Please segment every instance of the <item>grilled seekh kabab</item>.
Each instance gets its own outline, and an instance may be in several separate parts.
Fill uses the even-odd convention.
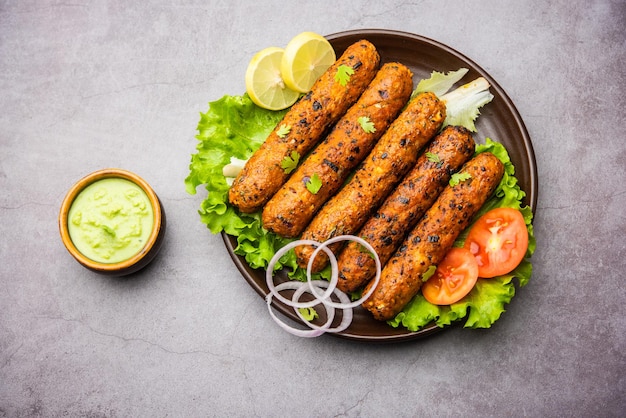
[[[410,300],[419,292],[424,274],[441,261],[458,236],[470,223],[476,213],[497,187],[503,175],[504,167],[500,160],[490,152],[483,152],[468,161],[459,172],[459,184],[446,186],[433,205],[425,214],[384,267],[379,281],[371,297],[362,304],[377,320],[388,320],[396,316]],[[374,282],[370,281],[364,291],[368,291]]]
[[[344,187],[322,207],[302,234],[301,238],[319,242],[323,242],[337,235],[354,234],[367,220],[373,212],[414,165],[422,148],[440,129],[445,119],[446,113],[445,104],[432,93],[422,93],[413,98],[383,135]],[[295,249],[298,264],[303,267],[307,267],[310,257],[314,250],[313,246],[300,246]],[[329,258],[324,254],[320,253],[313,262],[312,271],[320,271],[326,264]],[[337,254],[338,246],[334,246],[330,248]]]
[[[413,86],[412,73],[406,66],[398,63],[386,63],[381,68],[374,79],[357,101],[337,123],[329,134],[311,153],[263,208],[262,218],[263,228],[285,237],[298,237],[322,205],[335,194],[353,170],[369,153],[378,140],[408,101]],[[308,187],[309,183],[315,175],[321,183],[319,190],[312,192]]]
[[[380,57],[374,45],[364,39],[349,46],[336,62],[317,80],[310,91],[292,106],[261,146],[252,156],[235,179],[229,191],[229,202],[243,213],[251,213],[259,211],[268,200],[277,192],[287,179],[289,175],[281,165],[282,160],[296,152],[301,156],[305,155],[319,142],[326,130],[338,120],[357,100],[375,76],[380,64]]]
[[[363,226],[357,235],[365,240],[375,249],[382,264],[386,263],[404,239],[406,235],[432,205],[449,181],[452,174],[473,156],[475,149],[475,143],[470,131],[462,127],[447,126],[431,141],[419,158],[415,166]],[[338,257],[339,277],[337,287],[344,292],[353,292],[373,278],[376,272],[376,264],[369,252],[356,242],[350,242],[341,252]]]

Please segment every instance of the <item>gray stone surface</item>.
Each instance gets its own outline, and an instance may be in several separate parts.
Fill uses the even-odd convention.
[[[436,416],[621,416],[626,410],[626,322],[624,318],[626,257],[626,171],[625,118],[626,6],[623,0],[491,1],[453,1],[241,2],[195,0],[180,2],[0,1],[0,416]],[[308,341],[284,333],[269,319],[263,302],[237,273],[219,236],[213,236],[200,222],[196,212],[203,195],[189,196],[184,187],[197,123],[209,100],[243,92],[245,66],[254,52],[269,45],[282,45],[304,29],[326,34],[360,28],[384,28],[412,32],[438,40],[467,55],[491,74],[512,98],[529,130],[537,156],[539,192],[535,229],[538,242],[532,280],[515,298],[497,325],[483,332],[455,327],[428,339],[395,345],[360,344],[326,336]],[[108,279],[82,269],[67,253],[58,237],[57,216],[64,194],[83,174],[114,165],[139,173],[158,190],[169,220],[163,252],[146,270],[128,279]]]

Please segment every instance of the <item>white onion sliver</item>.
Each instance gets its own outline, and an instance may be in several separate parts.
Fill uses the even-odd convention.
[[[335,316],[335,309],[331,307],[329,308],[325,305],[323,301],[316,299],[314,306],[323,305],[327,313],[327,322],[321,326],[316,325],[306,320],[299,309],[293,308],[301,320],[309,326],[310,328],[315,329],[325,330],[329,329]],[[285,282],[276,286],[276,291],[281,291],[287,289],[291,289],[296,290],[292,296],[292,302],[297,303],[299,298],[301,297],[303,293],[308,292],[307,284],[303,282],[294,281],[290,282]],[[319,280],[320,285],[324,286],[327,282]]]
[[[373,255],[376,265],[376,274],[373,283],[368,292],[359,299],[347,304],[337,303],[330,301],[327,302],[329,306],[341,309],[353,308],[360,305],[371,296],[380,279],[382,268],[380,260],[374,248],[366,241],[360,237],[349,235],[342,235],[330,239],[321,244],[318,244],[319,246],[313,253],[307,267],[307,279],[309,279],[313,260],[317,255],[320,250],[325,249],[329,245],[336,242],[345,240],[354,241],[362,245]],[[336,258],[328,256],[331,260],[331,267],[332,265],[333,259],[335,268],[332,271],[333,276],[330,281],[331,285],[336,285],[338,278],[338,270]],[[313,296],[327,298],[328,291],[321,295],[311,288]]]
[[[270,261],[266,270],[266,282],[270,293],[265,297],[271,317],[280,327],[294,335],[302,337],[316,337],[326,332],[341,332],[351,324],[353,317],[353,308],[361,304],[371,295],[379,281],[382,269],[379,257],[373,247],[362,238],[350,235],[342,235],[330,239],[322,243],[311,240],[296,240],[279,249]],[[372,254],[376,263],[376,274],[374,282],[369,291],[358,300],[351,302],[347,294],[336,288],[338,281],[338,268],[337,259],[327,245],[344,240],[350,240],[355,241],[367,248]],[[307,283],[294,281],[274,285],[273,274],[274,266],[287,251],[302,245],[308,245],[316,247],[309,261],[306,272],[307,276]],[[304,330],[290,326],[275,315],[271,305],[273,296],[294,309],[301,320],[312,329]],[[331,281],[313,280],[311,272],[313,261],[320,251],[324,251],[328,255],[331,266]],[[321,327],[306,320],[297,308],[311,308],[321,304],[325,307],[327,315],[327,320]],[[341,309],[343,313],[342,321],[337,327],[330,327],[335,315],[335,308]],[[306,291],[313,296],[314,300],[307,302],[299,302],[298,300]],[[296,290],[290,299],[283,297],[279,292],[288,289]],[[329,298],[333,293],[339,298],[340,303],[334,302]],[[318,293],[318,290],[326,288],[326,292]]]
[[[352,309],[344,309],[342,321],[337,327],[331,328],[330,327],[324,328],[326,332],[339,332],[348,327],[352,320],[353,314]],[[320,304],[323,304],[326,310],[328,318],[326,323],[324,325],[330,324],[334,318],[335,308],[320,300]],[[301,286],[294,294],[292,298],[296,299],[306,292],[310,293],[310,289],[303,283],[301,283],[305,286]],[[336,289],[336,293],[342,302],[347,303],[350,301],[348,296],[344,293]],[[317,280],[313,281],[315,285],[324,288],[330,287],[328,281]],[[299,311],[297,311],[298,315],[303,321],[308,322],[309,326],[314,329],[321,329],[323,328],[307,321]]]
[[[275,322],[284,330],[294,335],[299,337],[310,338],[320,336],[326,332],[322,329],[316,329],[304,330],[290,326],[282,320],[276,316],[271,305],[272,296],[271,292],[266,298],[268,308],[270,315]]]
[[[351,323],[353,319],[353,308],[342,308],[343,313],[342,322],[334,328],[329,328],[326,332],[340,332],[346,329]],[[337,289],[334,290],[340,300],[342,301],[344,306],[350,302],[350,299],[347,294]],[[327,310],[334,307],[330,305],[326,304],[325,306]]]
[[[270,261],[266,269],[266,283],[271,294],[286,305],[295,308],[309,308],[314,306],[318,303],[315,300],[310,302],[298,303],[292,301],[279,294],[274,283],[273,276],[273,272],[274,266],[283,255],[288,251],[300,245],[312,245],[317,246],[321,243],[311,240],[300,240],[289,243],[277,251]]]
[[[331,324],[334,319],[334,308],[330,308],[325,307],[328,317],[327,322],[321,326],[316,326],[305,319],[298,310],[299,304],[283,297],[278,292],[285,290],[293,290],[306,289],[307,284],[303,282],[295,281],[284,282],[274,286],[272,280],[271,287],[272,291],[266,297],[266,301],[270,315],[275,322],[284,330],[296,336],[306,338],[316,337],[324,334]],[[277,316],[274,311],[271,305],[272,299],[274,295],[279,295],[282,300],[288,301],[288,305],[293,308],[304,323],[312,329],[305,330],[291,326]],[[311,307],[323,303],[315,299],[312,302]],[[295,292],[292,299],[296,299]]]
[[[319,244],[318,246],[311,255],[308,262],[306,274],[311,292],[316,298],[323,300],[327,300],[334,291],[338,282],[338,265],[336,257],[328,247],[329,243],[338,241],[334,238]],[[317,293],[311,284],[312,270],[313,263],[315,259],[320,251],[324,251],[328,255],[331,268],[331,277],[329,281],[329,285],[326,292],[321,295]]]

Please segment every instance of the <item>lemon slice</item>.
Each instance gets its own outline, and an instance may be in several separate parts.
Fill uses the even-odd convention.
[[[271,110],[280,110],[288,107],[295,103],[299,96],[299,93],[287,87],[284,82],[281,75],[281,61],[284,54],[284,49],[277,47],[268,47],[256,53],[251,60],[246,70],[245,79],[246,90],[252,101],[260,107]]]
[[[285,49],[281,64],[281,73],[285,83],[290,89],[303,93],[308,92],[319,77],[335,62],[336,58],[335,52],[331,44],[323,36],[313,32],[302,32],[294,37],[287,45]]]

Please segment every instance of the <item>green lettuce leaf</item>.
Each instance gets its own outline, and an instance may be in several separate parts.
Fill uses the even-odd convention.
[[[189,168],[190,172],[185,182],[187,192],[195,195],[197,186],[205,184],[207,190],[216,193],[223,193],[228,191],[228,186],[222,173],[222,168],[229,163],[232,156],[245,161],[258,149],[278,122],[282,119],[286,111],[269,111],[256,106],[246,94],[242,96],[224,96],[220,99],[209,103],[209,110],[205,113],[201,113],[201,117],[197,127],[197,153],[192,156]]]
[[[465,67],[461,69],[444,73],[433,71],[428,79],[421,79],[412,93],[411,99],[421,93],[428,92],[432,92],[446,103],[446,118],[443,123],[442,128],[449,125],[454,126],[462,126],[473,132],[477,131],[474,123],[480,114],[480,108],[491,101],[493,97],[489,90],[490,85],[484,77],[480,77],[453,90],[449,91],[454,85],[463,78],[468,71]]]
[[[201,203],[199,213],[201,221],[215,234],[223,231],[237,238],[238,244],[234,252],[243,256],[252,268],[263,268],[267,266],[276,250],[288,241],[269,233],[262,228],[260,214],[243,214],[228,204],[228,194],[229,186],[223,174],[223,167],[230,163],[232,157],[245,161],[257,150],[286,112],[269,111],[256,106],[246,94],[242,96],[224,96],[220,99],[209,103],[209,108],[206,113],[202,113],[197,128],[197,152],[191,156],[188,175],[184,182],[188,193],[195,194],[198,186],[204,185],[207,191],[207,196]],[[278,269],[295,264],[295,258],[291,261],[286,257],[275,266]]]
[[[204,185],[207,192],[206,198],[201,202],[199,211],[200,219],[213,234],[224,232],[237,238],[237,244],[233,252],[244,257],[247,263],[254,269],[265,269],[276,252],[292,240],[280,237],[262,228],[261,213],[243,214],[228,204],[228,195],[229,185],[222,169],[230,163],[232,157],[246,161],[262,144],[287,111],[269,111],[256,106],[246,94],[242,96],[224,96],[220,99],[209,103],[209,108],[206,113],[202,113],[197,128],[197,140],[196,153],[191,156],[188,175],[185,181],[186,191],[190,194],[196,194],[198,186]],[[289,251],[275,264],[275,270],[286,269],[290,278],[306,282],[306,271],[298,266],[294,251]],[[316,278],[330,278],[330,267],[315,275]]]
[[[456,83],[462,79],[469,70],[465,68],[462,68],[456,71],[451,71],[447,73],[437,72],[439,71],[433,71],[428,79],[423,79],[419,81],[414,91],[412,92],[411,99],[421,93],[427,92],[431,92],[440,97],[447,93]]]
[[[494,97],[489,90],[490,85],[485,78],[480,77],[440,97],[440,99],[446,103],[446,117],[443,126],[462,126],[475,133],[476,131],[474,122],[480,114],[480,108],[491,101]]]

